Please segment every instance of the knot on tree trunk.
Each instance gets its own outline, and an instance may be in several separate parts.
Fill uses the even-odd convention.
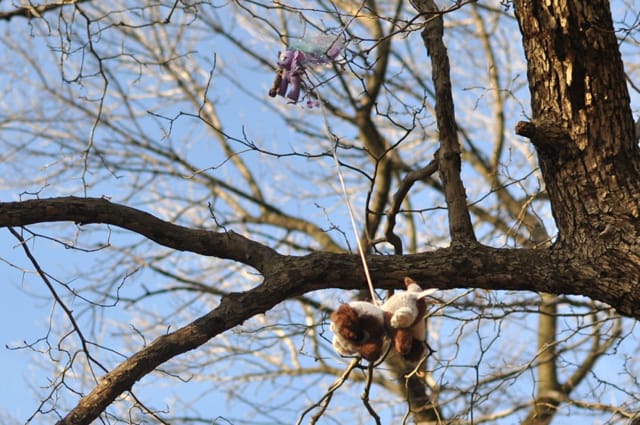
[[[569,132],[564,128],[554,123],[544,122],[539,122],[519,121],[516,125],[515,130],[516,134],[528,138],[534,146],[538,149],[539,153],[550,155],[557,155],[562,153],[566,154],[570,153],[574,154],[577,153],[570,143],[566,143],[570,140]]]

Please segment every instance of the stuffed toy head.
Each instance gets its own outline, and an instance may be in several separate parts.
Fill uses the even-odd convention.
[[[382,354],[386,332],[383,311],[372,303],[361,301],[356,301],[340,305],[338,309],[331,314],[331,324],[330,328],[334,334],[332,343],[337,352],[342,355],[351,355],[358,354],[370,361],[376,361]]]
[[[436,291],[435,289],[424,290],[414,281],[406,276],[405,283],[407,291],[395,294],[391,297],[380,307],[368,302],[356,301],[346,304],[342,304],[331,316],[331,329],[334,333],[333,346],[340,355],[351,355],[358,354],[370,361],[374,361],[380,358],[384,350],[385,338],[391,339],[395,350],[407,360],[414,363],[420,360],[424,356],[426,345],[425,341],[426,333],[424,318],[427,308],[426,297]]]

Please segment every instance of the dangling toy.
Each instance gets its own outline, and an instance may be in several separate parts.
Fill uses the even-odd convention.
[[[287,98],[293,103],[298,103],[302,89],[309,91],[313,85],[304,83],[308,78],[306,69],[310,66],[333,64],[344,49],[344,43],[339,36],[323,35],[318,36],[305,38],[290,46],[283,52],[278,53],[276,74],[273,84],[268,93],[270,97],[282,96]],[[308,107],[319,106],[312,99],[311,93],[306,93]]]
[[[415,363],[423,357],[427,346],[425,342],[426,330],[424,320],[427,307],[426,297],[436,291],[436,289],[423,290],[412,278],[406,277],[405,284],[407,291],[393,295],[380,307],[368,302],[356,301],[346,304],[342,304],[331,316],[331,329],[334,333],[333,346],[340,355],[351,355],[358,354],[370,361],[374,361],[380,358],[384,350],[385,338],[391,339],[393,343],[393,348],[408,361]]]
[[[340,355],[353,355],[358,354],[372,362],[378,359],[382,355],[384,346],[384,339],[387,333],[385,326],[384,313],[381,308],[371,303],[362,301],[355,301],[340,305],[338,309],[332,313],[330,329],[334,333],[333,346]]]
[[[381,306],[385,316],[385,323],[390,331],[390,335],[394,344],[394,349],[408,361],[414,363],[419,361],[424,355],[427,346],[425,342],[426,332],[425,318],[427,307],[426,297],[434,293],[436,289],[423,290],[412,278],[405,277],[404,281],[407,291],[394,294]]]

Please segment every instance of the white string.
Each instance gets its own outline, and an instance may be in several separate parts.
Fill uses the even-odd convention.
[[[373,304],[378,305],[377,295],[375,292],[364,252],[358,232],[350,200],[341,170],[337,155],[337,144],[333,147],[332,153],[345,199],[349,214],[350,219],[357,244],[358,250],[362,263],[370,293],[372,302]]]

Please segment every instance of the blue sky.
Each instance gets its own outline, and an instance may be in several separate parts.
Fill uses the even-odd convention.
[[[2,364],[2,378],[6,385],[0,386],[0,410],[4,415],[0,414],[0,418],[7,414],[24,419],[32,413],[34,407],[31,386],[37,382],[38,371],[31,366],[31,353],[26,350],[10,350],[5,347],[21,345],[25,341],[33,341],[41,336],[44,330],[43,326],[46,322],[46,310],[50,307],[42,302],[38,302],[26,294],[22,288],[24,284],[18,274],[10,272],[7,267],[2,267],[4,277],[4,281],[0,306],[0,322],[4,324],[0,329],[0,338],[2,345],[0,349],[0,364]],[[0,235],[0,243],[4,247],[15,245],[17,241],[10,236],[4,228]],[[4,248],[2,259],[14,259],[18,262],[22,262],[17,256],[8,255],[10,250]]]

